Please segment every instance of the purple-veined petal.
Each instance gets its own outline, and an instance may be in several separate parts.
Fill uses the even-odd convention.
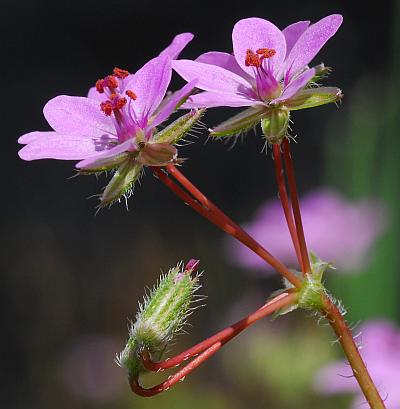
[[[79,135],[62,134],[57,132],[32,132],[34,133],[27,134],[20,138],[21,143],[29,143],[18,152],[18,153],[21,158],[28,161],[32,160],[41,159],[79,160],[84,159],[95,154],[96,152],[96,141],[85,136]]]
[[[161,102],[166,92],[171,79],[172,72],[171,65],[171,59],[167,56],[162,56],[152,59],[147,63],[133,75],[129,75],[126,79],[125,86],[124,85],[125,90],[132,90],[138,98],[132,102],[132,107],[138,119],[151,116]]]
[[[181,33],[183,34],[176,35],[169,46],[164,49],[159,55],[160,56],[167,56],[172,59],[176,59],[178,57],[181,52],[186,46],[193,38],[194,37],[192,33]]]
[[[84,97],[80,97],[61,95],[48,101],[43,110],[44,116],[51,127],[57,132],[63,134],[78,135],[85,136],[90,139],[106,134],[116,135],[116,132],[112,120],[101,111],[98,101]]]
[[[236,23],[233,29],[232,35],[234,54],[237,61],[241,68],[249,74],[254,76],[253,69],[252,67],[246,67],[245,62],[247,49],[250,49],[255,52],[261,48],[275,49],[276,53],[270,60],[273,65],[274,73],[278,72],[286,56],[286,42],[285,37],[281,30],[269,21],[259,18],[248,18],[240,20]]]
[[[175,71],[187,81],[197,80],[196,87],[207,91],[211,91],[217,93],[222,93],[235,95],[249,92],[251,88],[248,82],[241,77],[223,68],[216,66],[188,60],[179,60],[171,62]]]
[[[282,31],[285,37],[286,41],[286,55],[290,55],[289,54],[294,45],[302,34],[303,34],[308,27],[309,27],[310,21],[299,21],[288,26],[283,30]]]
[[[244,71],[242,69],[237,62],[234,56],[228,53],[222,52],[212,51],[214,52],[208,52],[201,55],[194,61],[218,66],[234,73],[244,78],[250,83],[254,83],[254,78],[248,74]]]
[[[87,98],[95,100],[99,102],[100,103],[107,100],[108,99],[105,93],[99,93],[96,88],[97,87],[91,87],[88,92],[87,97]]]
[[[285,69],[290,71],[292,75],[309,64],[309,63],[320,50],[323,46],[336,32],[340,26],[343,20],[342,16],[337,14],[336,14],[325,17],[316,23],[311,25],[300,37],[294,45],[285,62]]]
[[[136,145],[133,139],[130,139],[110,149],[101,152],[86,158],[75,165],[75,168],[82,169],[89,168],[87,169],[96,168],[97,164],[107,158],[116,157],[125,152],[133,152],[137,150]]]
[[[166,120],[176,109],[181,100],[191,93],[191,91],[195,88],[196,84],[196,80],[195,80],[188,83],[178,91],[173,94],[154,119],[151,124],[152,127],[155,127]]]
[[[294,95],[300,90],[305,87],[310,80],[314,77],[316,72],[315,68],[310,68],[298,76],[296,79],[292,80],[284,90],[282,94],[279,98],[275,99],[274,102],[277,102],[289,99],[290,98]]]
[[[186,109],[197,108],[207,108],[223,106],[230,107],[237,107],[259,105],[264,105],[261,101],[233,94],[227,94],[211,92],[204,92],[190,96],[186,102],[182,106],[182,108],[188,108]]]

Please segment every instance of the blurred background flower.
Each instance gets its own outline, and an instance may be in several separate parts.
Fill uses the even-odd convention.
[[[301,200],[301,207],[304,230],[309,250],[316,253],[323,260],[331,263],[341,272],[359,271],[368,264],[370,255],[369,253],[375,241],[383,231],[385,224],[384,208],[378,201],[365,199],[353,203],[347,200],[338,192],[325,188],[310,193]],[[296,257],[279,199],[268,202],[259,208],[252,222],[244,224],[246,230],[277,258],[289,266],[298,268]],[[242,267],[257,269],[263,271],[271,271],[271,267],[249,250],[231,238],[228,244],[228,257]]]

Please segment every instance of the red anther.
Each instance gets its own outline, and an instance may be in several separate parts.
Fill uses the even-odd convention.
[[[113,71],[114,75],[119,78],[122,79],[126,78],[130,73],[126,70],[121,69],[117,67],[115,67]]]
[[[112,102],[113,101],[119,96],[115,93],[112,93],[109,98]]]
[[[245,65],[248,66],[260,67],[261,65],[261,63],[260,56],[252,51],[253,50],[249,49],[246,52]]]
[[[104,81],[103,79],[99,79],[98,81],[97,79],[95,86],[96,90],[100,93],[104,93],[104,88],[103,83],[104,85]]]
[[[117,78],[113,75],[106,76],[103,82],[103,87],[107,87],[111,89],[114,89],[118,87],[118,82]]]
[[[126,92],[125,92],[128,97],[133,100],[136,100],[137,99],[137,95],[132,91],[130,90],[126,90]]]
[[[257,50],[257,54],[259,54],[263,60],[264,59],[265,59],[273,57],[276,53],[276,51],[275,49],[265,48],[261,48]]]
[[[104,115],[110,116],[112,116],[111,115],[113,111],[113,103],[110,101],[104,101],[106,102],[102,102],[100,105],[101,110],[106,114]]]
[[[117,97],[114,102],[114,109],[115,109],[119,110],[123,108],[124,104],[125,106],[127,102],[126,98],[122,97],[123,98]]]

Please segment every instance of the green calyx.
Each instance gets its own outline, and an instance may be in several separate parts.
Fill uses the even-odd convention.
[[[289,100],[285,101],[285,105],[290,111],[310,108],[319,106],[340,101],[343,97],[342,91],[338,88],[334,87],[318,87],[314,88],[310,88],[304,89],[300,91],[292,97]]]
[[[139,310],[136,316],[136,321],[131,326],[129,332],[129,339],[124,349],[117,358],[117,363],[128,371],[129,376],[136,377],[145,370],[141,362],[140,355],[143,350],[148,350],[153,360],[160,360],[165,350],[176,334],[180,332],[185,323],[187,318],[191,311],[191,305],[193,301],[193,294],[200,288],[198,275],[192,276],[193,270],[185,270],[181,262],[175,267],[170,269],[167,274],[162,275],[157,285],[144,300],[143,304],[139,306]]]
[[[280,144],[285,137],[287,136],[290,117],[290,111],[283,106],[278,107],[274,107],[269,109],[267,114],[261,121],[261,127],[264,135],[268,143],[275,144]]]

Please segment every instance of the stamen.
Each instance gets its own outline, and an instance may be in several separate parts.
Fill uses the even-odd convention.
[[[104,101],[106,102],[102,102],[100,105],[101,110],[106,114],[104,115],[110,116],[112,115],[113,109],[113,103],[110,101]]]
[[[126,90],[126,92],[125,92],[128,97],[132,100],[136,100],[137,99],[137,95],[132,91],[130,90]]]
[[[114,101],[114,109],[120,110],[121,109],[126,105],[127,101],[125,97],[119,98],[121,97],[117,97]]]
[[[121,69],[117,67],[115,67],[113,71],[114,75],[119,78],[122,79],[126,78],[130,73],[126,70]]]
[[[105,78],[103,81],[103,87],[107,87],[111,89],[114,89],[118,87],[118,82],[117,78],[113,75],[110,75],[106,77]]]
[[[261,67],[261,60],[259,55],[255,53],[250,49],[247,49],[246,53],[245,64],[247,66]]]
[[[95,86],[96,90],[100,93],[104,93],[104,87],[103,85],[104,79],[99,79],[98,81],[97,79]]]
[[[257,54],[259,54],[262,60],[263,59],[267,59],[272,57],[276,54],[276,50],[275,49],[265,48],[261,48],[257,50]]]

